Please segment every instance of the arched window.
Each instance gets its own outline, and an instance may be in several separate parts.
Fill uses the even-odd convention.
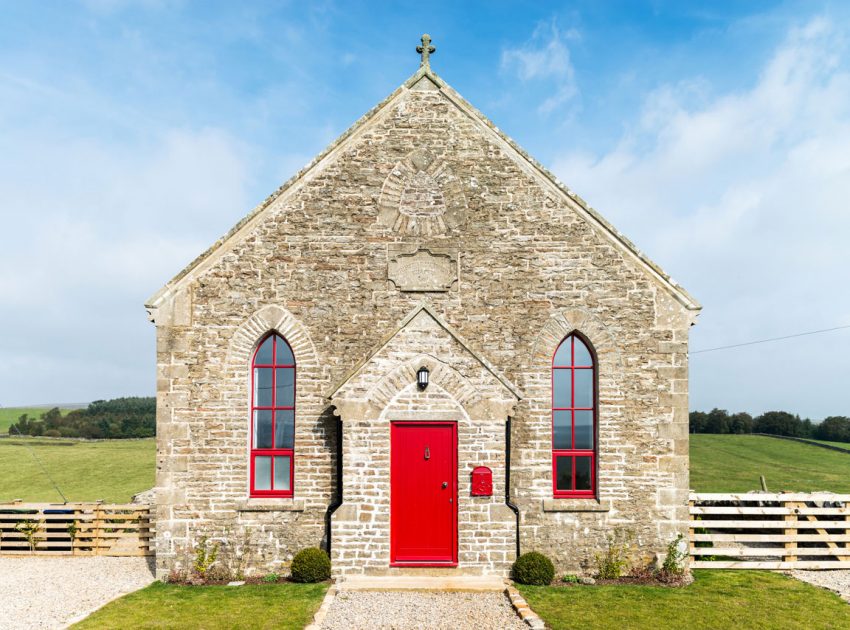
[[[594,497],[596,492],[596,370],[594,354],[589,344],[574,332],[564,339],[555,352],[552,370],[552,408],[553,448],[552,452],[553,492],[555,497]]]
[[[284,497],[293,496],[295,399],[295,360],[291,348],[284,338],[272,332],[261,342],[254,355],[252,365],[251,440],[250,465],[250,496],[269,496]]]

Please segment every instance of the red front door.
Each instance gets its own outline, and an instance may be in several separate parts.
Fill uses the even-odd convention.
[[[391,430],[391,565],[451,565],[457,562],[456,532],[457,528],[457,424],[452,422],[392,422]]]

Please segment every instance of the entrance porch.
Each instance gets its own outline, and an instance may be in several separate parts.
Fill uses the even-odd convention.
[[[331,552],[334,575],[483,575],[506,576],[515,557],[517,516],[506,503],[505,482],[506,458],[505,430],[507,419],[520,396],[518,390],[469,347],[426,305],[420,305],[400,325],[394,334],[362,362],[329,396],[342,425],[342,504],[333,514],[331,524]],[[492,471],[492,490],[488,495],[472,489],[472,470],[484,467]],[[424,388],[417,374],[424,368],[429,374],[428,384]]]

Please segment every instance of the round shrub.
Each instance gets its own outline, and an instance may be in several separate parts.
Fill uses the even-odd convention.
[[[553,564],[548,557],[538,552],[528,552],[520,556],[514,563],[512,569],[512,577],[514,581],[523,584],[544,586],[550,584],[554,577],[555,572]]]
[[[296,582],[312,583],[324,581],[330,578],[331,565],[329,556],[326,551],[318,548],[306,548],[296,554],[291,564],[291,579]]]

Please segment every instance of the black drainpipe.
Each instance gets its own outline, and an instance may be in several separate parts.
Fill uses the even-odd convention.
[[[332,538],[331,521],[333,513],[340,507],[343,501],[343,445],[342,441],[343,435],[342,422],[342,418],[336,418],[336,425],[336,493],[333,501],[328,507],[325,514],[326,544],[326,551],[330,557],[331,551],[331,542]]]
[[[511,451],[511,419],[509,416],[506,422],[506,457],[505,480],[505,504],[514,512],[516,519],[516,557],[519,558],[520,554],[520,516],[518,507],[510,501],[510,473]]]

